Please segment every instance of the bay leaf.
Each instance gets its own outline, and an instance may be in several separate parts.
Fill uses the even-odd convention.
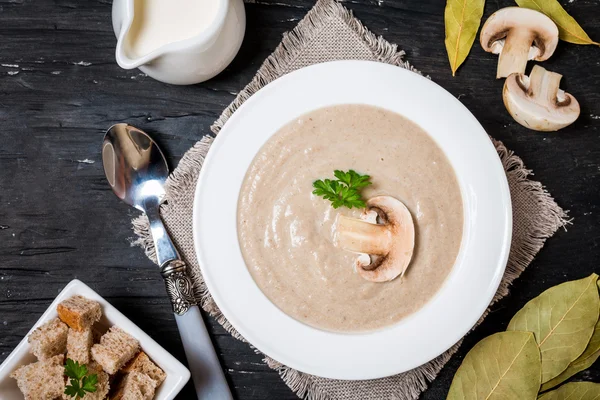
[[[559,37],[564,41],[577,44],[590,45],[592,44],[600,46],[600,43],[594,42],[576,21],[561,5],[557,0],[514,0],[521,7],[532,9],[542,12],[553,20],[559,29]]]
[[[510,331],[494,334],[482,340],[469,351],[455,375],[446,400],[506,400],[518,398],[522,400],[536,399],[540,387],[541,365],[540,353],[533,334],[529,332]]]
[[[600,384],[591,382],[572,382],[564,385],[553,391],[546,393],[539,397],[539,400],[597,400],[600,396]]]
[[[565,371],[555,378],[543,384],[540,391],[546,391],[556,386],[565,381],[574,375],[591,367],[597,360],[600,356],[600,350],[581,359],[578,359],[571,363]]]
[[[547,382],[542,385],[541,391],[546,391],[558,385],[577,373],[586,369],[593,365],[600,356],[600,318],[596,324],[591,338],[585,350],[577,359],[570,363],[566,370],[556,377]],[[600,288],[600,279],[597,283],[599,290]]]
[[[546,383],[561,374],[576,359],[584,352],[591,338],[599,316],[600,302],[597,285],[598,275],[594,274],[586,278],[568,282],[552,287],[530,301],[511,319],[507,331],[526,331],[533,332],[540,348],[542,363],[542,383]]]
[[[472,47],[480,25],[485,3],[485,0],[447,0],[444,16],[445,22],[445,44],[453,76],[460,65],[464,62]]]

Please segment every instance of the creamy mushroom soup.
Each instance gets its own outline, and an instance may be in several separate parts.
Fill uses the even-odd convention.
[[[302,322],[321,329],[344,332],[368,331],[390,325],[418,310],[435,295],[452,269],[460,247],[463,225],[463,207],[459,185],[448,159],[430,136],[416,124],[396,113],[367,105],[339,105],[319,109],[304,115],[286,125],[270,138],[257,154],[247,173],[241,189],[238,207],[238,235],[242,253],[247,266],[256,283],[267,297],[286,314]],[[404,275],[388,282],[372,282],[364,279],[355,270],[357,255],[335,246],[334,235],[338,213],[359,218],[361,210],[343,208],[333,209],[329,201],[312,194],[312,184],[316,179],[332,178],[335,169],[356,171],[371,176],[372,185],[361,191],[365,200],[380,195],[391,196],[403,202],[409,210],[415,225],[415,245],[412,259]]]

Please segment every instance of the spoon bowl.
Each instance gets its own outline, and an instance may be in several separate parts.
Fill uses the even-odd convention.
[[[165,194],[164,185],[168,175],[168,166],[165,158],[161,150],[148,134],[139,129],[124,123],[119,123],[110,127],[105,135],[102,147],[102,159],[106,177],[114,193],[124,202],[142,211],[146,211],[145,205],[150,198],[153,203],[162,202]]]

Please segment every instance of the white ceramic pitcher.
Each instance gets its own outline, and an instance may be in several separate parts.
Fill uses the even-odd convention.
[[[113,28],[118,41],[116,49],[116,58],[118,65],[125,69],[139,68],[143,72],[155,79],[166,83],[183,85],[199,83],[207,80],[215,76],[228,66],[238,52],[244,36],[245,28],[245,12],[242,0],[215,0],[217,9],[214,19],[197,35],[186,39],[168,43],[143,56],[135,56],[129,47],[128,35],[133,22],[136,9],[136,0],[114,0],[112,11]],[[177,6],[177,0],[170,0],[173,7]]]

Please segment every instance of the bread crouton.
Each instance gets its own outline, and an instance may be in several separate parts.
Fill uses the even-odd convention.
[[[111,398],[111,400],[149,400],[153,399],[157,385],[157,382],[146,374],[137,371],[133,371],[124,376],[116,392]]]
[[[105,399],[108,395],[110,388],[110,384],[109,382],[110,378],[108,374],[104,372],[102,368],[97,362],[91,361],[88,365],[88,371],[93,374],[97,374],[98,380],[97,387],[96,385],[97,391],[95,392],[86,394],[82,400],[101,400]]]
[[[73,329],[78,331],[82,331],[92,326],[96,322],[100,320],[102,313],[100,304],[98,302],[91,300],[79,295],[75,295],[59,303],[57,307],[59,318]]]
[[[136,355],[121,371],[127,373],[135,371],[144,373],[157,382],[157,388],[163,382],[166,377],[166,375],[163,370],[158,367],[148,356],[145,352],[142,351]]]
[[[90,350],[93,344],[93,332],[89,327],[82,331],[77,331],[73,329],[69,329],[67,339],[67,357],[82,364],[88,364],[90,361]]]
[[[109,379],[109,375],[103,371],[100,366],[100,370],[97,374],[98,380],[96,387],[96,392],[90,393],[86,393],[86,395],[79,400],[103,400],[107,398],[110,388]],[[64,400],[74,400],[70,398]]]
[[[40,360],[44,360],[66,352],[67,339],[68,331],[68,327],[57,318],[55,318],[40,326],[31,333],[28,338],[28,341],[31,345],[31,352]]]
[[[109,392],[110,388],[109,379],[109,375],[105,373],[100,365],[92,361],[87,365],[88,371],[88,375],[97,374],[96,392],[87,392],[84,397],[83,397],[78,400],[104,400],[107,396]],[[63,400],[73,400],[73,397],[63,394]]]
[[[111,375],[115,374],[123,366],[139,351],[139,342],[134,338],[116,326],[112,326],[107,333],[102,336],[99,344],[93,345],[91,350],[92,358],[101,365],[104,371]]]
[[[64,368],[63,363],[64,355],[57,355],[45,360],[22,366],[12,373],[10,376],[17,380],[17,384],[24,396],[25,400],[44,400],[61,398],[65,389]]]

